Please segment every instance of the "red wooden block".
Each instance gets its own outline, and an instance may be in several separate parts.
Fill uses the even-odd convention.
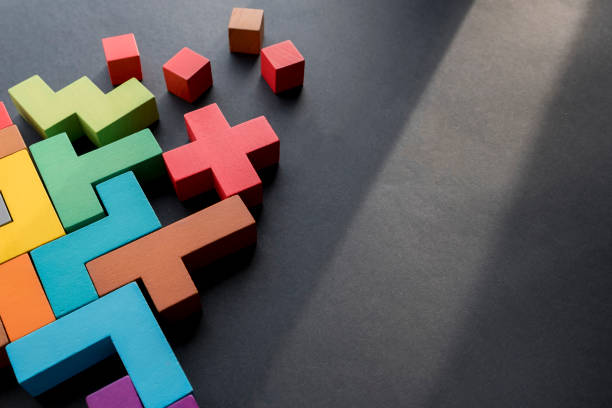
[[[290,40],[289,40],[266,47],[261,50],[261,74],[272,89],[274,93],[279,93],[294,88],[303,84],[305,64],[305,59]]]
[[[111,37],[103,38],[102,42],[112,85],[118,85],[134,77],[142,81],[142,73],[139,53],[136,41],[133,33]]]
[[[7,111],[3,102],[0,102],[0,130],[7,127],[12,125],[13,123]]]
[[[186,47],[185,47],[163,65],[163,72],[168,91],[185,100],[192,103],[209,88],[213,84],[210,60]]]
[[[233,195],[239,195],[248,207],[262,203],[262,185],[256,170],[278,163],[280,147],[279,139],[265,117],[261,116],[238,125],[231,128],[216,103],[185,114],[187,130],[191,143],[164,153],[163,157],[169,174],[179,199],[184,200],[214,188],[222,200]]]

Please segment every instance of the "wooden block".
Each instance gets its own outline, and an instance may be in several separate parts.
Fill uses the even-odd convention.
[[[10,341],[14,341],[55,320],[52,310],[39,281],[36,272],[28,254],[23,254],[0,265],[0,317]]]
[[[16,125],[10,125],[0,130],[0,158],[7,156],[16,152],[20,150],[26,149],[25,143]]]
[[[171,93],[191,103],[204,93],[207,89],[211,87],[213,82],[212,77],[211,65],[208,59],[186,47],[181,50],[162,66],[167,89]]]
[[[288,40],[261,49],[261,74],[268,84],[272,89],[274,93],[279,93],[303,85],[304,78],[305,60],[302,55],[290,40]]]
[[[34,332],[7,345],[6,349],[18,383],[33,396],[40,394],[107,357],[116,351],[133,383],[145,408],[163,408],[192,392],[192,388],[155,319],[136,283],[131,283],[39,329]]]
[[[194,395],[189,395],[172,404],[167,408],[198,408],[198,405],[193,396]]]
[[[103,217],[104,212],[92,185],[126,171],[132,170],[141,182],[154,179],[164,174],[164,167],[160,147],[148,128],[80,156],[77,156],[66,134],[58,135],[30,146],[30,151],[64,227],[68,233]]]
[[[45,243],[64,235],[64,231],[29,155],[27,150],[22,150],[0,159],[0,191],[13,221],[0,226],[0,263],[27,252]]]
[[[109,72],[111,83],[116,86],[121,84],[132,78],[142,81],[142,72],[139,52],[135,38],[133,33],[121,35],[101,39]]]
[[[189,137],[192,142],[163,154],[164,161],[178,198],[184,200],[214,188],[221,199],[239,194],[248,207],[262,203],[262,185],[256,170],[279,163],[280,141],[266,118],[262,116],[232,127],[226,121],[217,104],[212,104],[184,115]]]
[[[9,212],[1,192],[0,193],[0,227],[12,221],[12,219]]]
[[[33,250],[31,256],[55,316],[60,317],[96,299],[98,296],[85,267],[85,263],[161,227],[160,223],[132,172],[127,172],[97,185],[96,189],[108,215],[104,218]]]
[[[240,8],[233,8],[228,26],[229,46],[231,52],[254,54],[259,54],[263,43],[264,25],[264,11],[260,9]]]
[[[2,129],[9,126],[13,124],[13,123],[3,102],[0,102],[0,129]]]
[[[142,404],[131,380],[129,376],[125,376],[91,394],[86,397],[86,401],[88,408],[142,408]]]
[[[90,276],[99,295],[103,295],[132,281],[141,280],[158,312],[170,319],[176,319],[199,309],[199,298],[197,290],[186,268],[198,268],[240,249],[252,245],[256,242],[256,232],[255,221],[242,201],[239,197],[231,197],[141,238],[96,259],[86,264]]]
[[[85,134],[97,146],[105,145],[125,136],[143,129],[157,121],[159,117],[154,95],[135,78],[129,80],[107,94],[103,93],[93,82],[86,77],[81,78],[55,93],[39,76],[35,75],[9,89],[9,95],[22,117],[32,125],[44,139],[62,133],[67,133],[71,141]]]
[[[4,329],[2,322],[0,320],[0,368],[2,368],[10,365],[7,354],[5,348],[8,343],[9,345],[9,340],[7,335]]]

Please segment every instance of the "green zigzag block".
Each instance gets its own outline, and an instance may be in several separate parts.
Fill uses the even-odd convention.
[[[158,120],[159,116],[154,95],[134,77],[106,94],[101,91],[90,79],[84,76],[55,93],[40,76],[35,75],[8,89],[9,95],[22,117],[32,125],[44,139],[65,132],[72,142],[84,134],[97,146],[103,146],[147,127]]]

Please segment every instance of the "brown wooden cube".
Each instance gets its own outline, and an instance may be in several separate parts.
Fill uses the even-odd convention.
[[[264,12],[260,9],[238,8],[233,8],[228,27],[229,44],[231,52],[253,54],[259,54],[263,42],[264,24]]]

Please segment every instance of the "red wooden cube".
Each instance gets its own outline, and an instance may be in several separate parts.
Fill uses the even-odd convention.
[[[305,59],[291,41],[287,40],[261,49],[261,73],[263,77],[272,89],[274,93],[279,93],[294,88],[303,84],[305,64]]]
[[[212,78],[211,65],[208,59],[186,47],[185,47],[163,65],[164,76],[168,91],[181,98],[191,103],[193,102],[209,88],[212,86]]]
[[[107,63],[112,85],[118,85],[134,77],[142,81],[142,73],[139,52],[135,38],[133,33],[111,37],[103,38],[102,43]]]

